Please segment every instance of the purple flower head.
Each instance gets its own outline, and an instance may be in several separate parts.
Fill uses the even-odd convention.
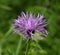
[[[20,34],[20,33],[24,35],[24,38],[29,38],[30,36],[33,40],[34,39],[34,35],[36,32],[41,34],[43,36],[47,37],[48,33],[46,29],[45,28],[47,25],[46,19],[42,16],[38,14],[39,15],[35,18],[32,13],[30,13],[29,17],[27,13],[26,15],[23,11],[21,14],[21,18],[19,15],[18,18],[15,20],[13,21],[16,22],[12,25],[15,26],[15,27],[14,31],[19,34]]]

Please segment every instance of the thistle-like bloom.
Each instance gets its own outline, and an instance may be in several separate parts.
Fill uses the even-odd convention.
[[[12,25],[15,26],[15,27],[14,31],[19,34],[20,34],[20,33],[24,35],[24,38],[29,38],[30,36],[33,40],[34,39],[34,35],[36,32],[41,34],[43,36],[47,37],[48,33],[46,29],[45,28],[47,25],[46,19],[42,16],[38,14],[39,15],[35,18],[31,12],[30,15],[26,14],[23,12],[21,14],[21,18],[19,15],[18,18],[13,21],[16,22]]]

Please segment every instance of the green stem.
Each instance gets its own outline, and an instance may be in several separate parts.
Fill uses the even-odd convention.
[[[20,51],[21,53],[21,45],[22,41],[22,37],[21,35],[18,43],[18,45],[16,50],[16,54],[14,55],[18,55],[19,53]]]
[[[1,43],[3,43],[7,40],[6,39],[11,33],[14,28],[15,27],[11,27],[5,35],[3,39],[2,38]]]
[[[8,31],[4,37],[0,42],[0,55],[2,55],[2,46],[4,42],[5,42],[7,37],[9,36],[12,31],[14,27],[11,27]]]
[[[28,55],[28,50],[30,38],[28,38],[27,41],[27,43],[25,55]]]

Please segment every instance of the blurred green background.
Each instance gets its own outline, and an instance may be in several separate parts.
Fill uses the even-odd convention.
[[[30,11],[36,15],[36,17],[38,13],[39,13],[43,15],[47,18],[48,22],[48,28],[47,28],[49,33],[48,38],[46,38],[42,40],[38,40],[38,44],[37,44],[34,42],[31,43],[30,46],[28,53],[28,55],[60,55],[60,0],[0,0],[0,55],[11,55],[16,52],[16,50],[18,47],[17,47],[19,40],[20,36],[16,34],[13,34],[13,32],[9,34],[8,29],[9,30],[11,26],[12,23],[13,25],[13,20],[17,18],[17,16],[21,14],[22,11],[26,12],[26,11],[30,12]],[[20,50],[18,55],[25,55],[25,48],[26,50],[25,42],[27,42],[23,40],[22,43],[22,47],[19,48],[23,49],[21,51]],[[7,37],[4,36],[7,35]],[[8,34],[6,34],[7,32]]]

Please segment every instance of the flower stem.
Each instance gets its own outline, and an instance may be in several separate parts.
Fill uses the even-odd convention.
[[[19,55],[19,52],[21,52],[21,45],[22,41],[22,37],[21,35],[18,43],[18,45],[16,50],[16,54],[14,55]]]
[[[27,41],[27,43],[25,55],[28,55],[28,51],[29,45],[30,38],[28,38]]]

